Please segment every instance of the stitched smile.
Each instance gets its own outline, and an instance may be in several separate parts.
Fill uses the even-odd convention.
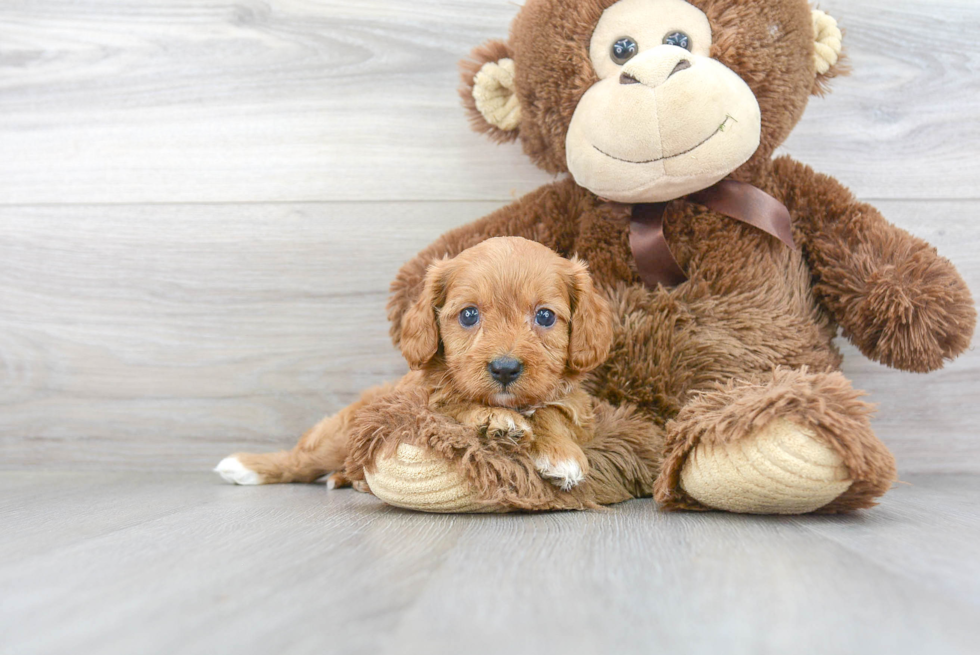
[[[644,161],[637,161],[629,160],[614,156],[605,152],[594,145],[593,146],[597,151],[609,158],[626,163],[637,164],[645,164],[654,163],[671,159],[685,155],[697,149],[712,139],[719,133],[724,131],[730,120],[736,120],[728,114],[721,125],[709,136],[699,143],[685,151],[672,155]]]

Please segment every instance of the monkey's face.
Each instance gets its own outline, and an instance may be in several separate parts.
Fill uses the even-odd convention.
[[[566,137],[567,166],[577,183],[603,198],[625,203],[668,201],[716,183],[748,161],[760,144],[761,112],[754,93],[738,75],[710,55],[713,34],[706,14],[683,0],[621,0],[604,11],[591,38],[589,57],[599,80],[582,97],[575,110]]]
[[[520,140],[526,153],[540,166],[551,173],[571,172],[578,184],[601,197],[629,204],[671,200],[708,187],[731,173],[745,180],[761,170],[800,119],[811,94],[824,92],[830,79],[840,73],[841,33],[832,17],[811,8],[807,0],[526,0],[514,23],[509,41],[490,41],[474,51],[472,60],[462,63],[466,87],[463,96],[475,128],[498,141]]]

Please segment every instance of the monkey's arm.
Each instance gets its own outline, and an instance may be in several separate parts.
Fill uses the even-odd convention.
[[[390,297],[387,307],[391,337],[396,345],[400,343],[402,316],[419,296],[427,267],[434,261],[446,257],[453,257],[464,250],[490,238],[502,236],[518,236],[539,242],[561,253],[571,249],[578,223],[574,218],[576,204],[585,193],[566,180],[537,189],[513,203],[483,218],[448,232],[403,265],[390,287]]]
[[[976,313],[968,287],[951,263],[938,255],[934,247],[889,223],[873,206],[856,201],[851,193],[832,177],[821,175],[787,157],[776,159],[774,173],[782,189],[783,201],[794,215],[794,233],[812,271],[816,298],[830,313],[846,335],[866,356],[889,366],[919,373],[938,369],[968,348],[975,327]]]

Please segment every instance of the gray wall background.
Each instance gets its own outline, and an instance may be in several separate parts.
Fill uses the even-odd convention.
[[[0,4],[0,468],[201,470],[232,450],[285,447],[317,419],[353,400],[361,388],[401,375],[406,366],[388,340],[384,309],[388,283],[402,262],[448,229],[477,218],[550,180],[526,161],[517,146],[493,146],[469,130],[457,97],[456,61],[485,39],[504,37],[517,5],[503,0],[213,2],[200,0],[46,0]],[[930,241],[957,265],[975,292],[980,286],[980,7],[975,0],[824,0],[820,6],[841,21],[854,72],[825,99],[815,99],[784,151],[840,179],[897,224]],[[922,377],[885,369],[847,347],[846,372],[881,406],[875,428],[898,456],[902,472],[980,472],[980,355],[973,350],[941,372]]]

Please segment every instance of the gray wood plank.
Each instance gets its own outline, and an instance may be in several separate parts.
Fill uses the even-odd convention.
[[[17,556],[0,558],[0,649],[12,653],[98,652],[103,653],[476,653],[594,652],[781,653],[803,649],[809,653],[972,653],[980,636],[980,575],[977,552],[961,549],[980,535],[980,479],[976,476],[919,476],[886,498],[881,508],[846,517],[750,517],[719,514],[660,514],[649,501],[636,501],[598,512],[521,516],[435,516],[387,508],[371,496],[307,485],[254,488],[231,487],[203,474],[105,477],[94,474],[41,475],[0,472],[0,487],[24,492],[15,507],[0,507],[0,550]],[[146,514],[117,515],[120,494],[139,498]],[[56,496],[77,492],[90,503],[72,506]],[[952,572],[947,564],[958,558],[965,566]]]
[[[976,583],[980,579],[980,530],[978,510],[970,493],[963,493],[962,479],[957,477],[923,476],[912,475],[893,489],[881,506],[872,511],[861,513],[859,518],[840,516],[829,516],[819,520],[807,516],[796,523],[844,547],[849,553],[863,556],[895,575],[913,579],[937,593],[950,593],[980,606]]]
[[[421,0],[409,3],[386,0],[281,0],[275,3],[184,0],[44,0],[0,5],[0,153],[0,203],[22,203],[485,199],[504,200],[535,188],[549,178],[529,165],[517,146],[495,148],[470,131],[456,97],[456,62],[484,39],[504,37],[517,3],[500,0]],[[837,16],[846,29],[854,76],[836,82],[833,96],[815,101],[786,149],[820,170],[837,175],[865,198],[977,198],[980,169],[980,45],[974,37],[980,29],[980,5],[970,0],[825,0],[820,6]]]
[[[398,377],[406,366],[388,340],[384,308],[388,285],[400,263],[444,231],[489,212],[498,203],[351,203],[337,204],[36,207],[0,207],[0,450],[0,469],[32,466],[110,469],[200,470],[234,449],[268,450],[288,445],[323,414],[341,409],[366,387]],[[980,406],[980,354],[972,350],[941,372],[923,376],[900,373],[868,361],[849,347],[845,370],[881,407],[875,427],[898,457],[902,471],[980,471]],[[895,222],[930,240],[957,264],[973,289],[980,289],[980,258],[976,251],[980,202],[910,203],[878,203]]]
[[[513,557],[503,559],[489,554],[501,548],[499,538],[479,531],[464,538],[406,617],[395,639],[421,653],[423,644],[440,644],[439,652],[459,652],[477,643],[476,652],[604,652],[785,653],[800,649],[815,653],[890,652],[971,652],[978,637],[971,632],[980,610],[921,580],[880,569],[874,559],[798,532],[783,519],[714,515],[656,515],[640,501],[615,510],[612,523],[602,517],[580,532],[572,527],[582,520],[575,516],[541,517],[511,540]],[[450,622],[425,620],[451,612],[453,616],[480,616],[480,620],[463,632]],[[493,580],[497,594],[490,600],[482,580]],[[512,589],[520,590],[522,602],[505,602]],[[962,540],[976,535],[975,528],[958,537]],[[527,539],[542,543],[521,549]],[[839,531],[847,532],[851,524],[845,519]],[[915,529],[901,516],[905,530]],[[944,540],[946,531],[934,535]]]
[[[833,92],[825,99],[812,99],[805,117],[782,149],[824,173],[835,175],[865,198],[979,198],[980,192],[980,78],[976,73],[980,60],[980,45],[973,36],[980,30],[980,5],[972,0],[822,0],[814,4],[837,18],[846,34],[844,42],[853,71],[850,77],[833,81]],[[964,176],[954,180],[945,176],[958,168]],[[931,35],[942,34],[943,46],[937,47]]]
[[[120,531],[208,503],[207,497],[199,494],[179,494],[161,503],[173,487],[193,482],[192,474],[148,474],[135,476],[131,473],[101,472],[97,474],[76,474],[61,472],[21,471],[4,473],[0,478],[0,518],[4,535],[0,542],[0,559],[10,567],[22,559],[41,556],[96,538]]]
[[[443,231],[492,210],[497,204],[429,204],[287,205],[16,208],[0,209],[0,354],[0,428],[4,451],[0,466],[36,463],[61,453],[90,464],[116,466],[139,460],[143,466],[179,467],[187,455],[176,445],[182,441],[192,453],[201,439],[219,437],[222,451],[238,442],[299,435],[314,416],[351,402],[364,388],[401,375],[407,368],[388,340],[384,308],[388,285],[401,263]],[[216,452],[213,446],[191,458],[209,462]]]
[[[147,520],[128,525],[113,517],[102,521],[118,521],[120,528],[68,545],[15,559],[0,570],[0,592],[5,608],[0,623],[0,644],[18,653],[51,653],[70,643],[80,652],[123,653],[286,652],[369,652],[390,633],[402,608],[414,600],[431,570],[439,566],[441,555],[453,545],[454,522],[398,512],[382,506],[375,498],[351,492],[327,494],[322,485],[287,486],[270,493],[227,486],[211,476],[168,476],[168,488],[144,494]],[[62,514],[60,520],[47,524],[48,530],[89,530],[86,517],[112,510],[102,502],[112,491],[97,494],[89,512],[66,514],[58,502],[39,509]],[[63,492],[80,478],[69,474],[59,486]],[[135,478],[128,484],[133,494],[143,483]],[[397,513],[395,522],[382,518]]]

